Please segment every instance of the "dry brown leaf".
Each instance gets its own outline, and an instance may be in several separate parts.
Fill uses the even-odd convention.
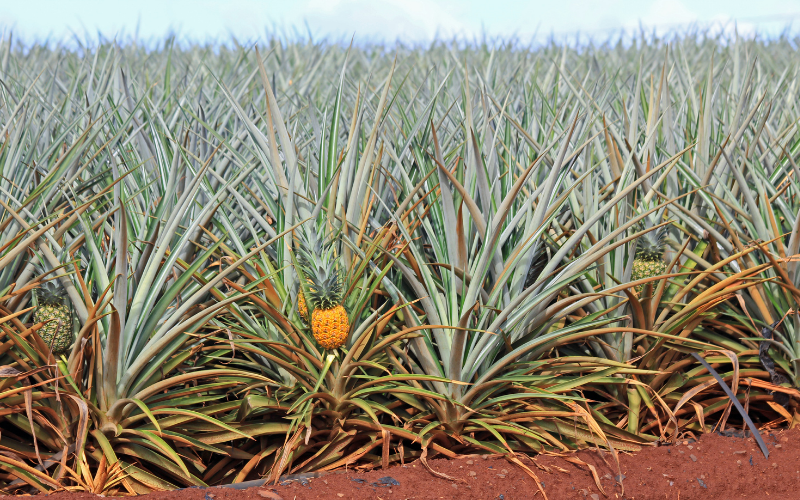
[[[600,479],[596,469],[593,465],[589,464],[574,456],[571,457],[565,456],[563,458],[567,461],[581,467],[587,467],[590,471],[598,488],[603,495],[607,496],[600,482]]]
[[[544,500],[547,500],[547,496],[542,487],[541,482],[534,472],[529,468],[522,463],[519,459],[509,454],[505,458],[510,462],[516,465],[521,468],[534,480],[539,492],[543,495]]]

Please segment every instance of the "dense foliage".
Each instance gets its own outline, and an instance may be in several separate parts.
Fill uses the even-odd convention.
[[[574,47],[434,43],[426,48],[332,45],[325,42],[271,40],[259,46],[182,46],[171,38],[158,48],[104,42],[74,48],[2,42],[0,56],[0,487],[5,493],[62,489],[123,493],[227,483],[304,471],[365,467],[467,452],[519,454],[597,446],[624,450],[741,421],[721,387],[691,353],[698,353],[719,373],[762,427],[792,422],[800,394],[800,250],[800,146],[796,39],[748,40],[691,33],[670,39]],[[315,340],[314,312],[337,310],[348,315],[334,327],[350,329],[343,346],[327,351]]]

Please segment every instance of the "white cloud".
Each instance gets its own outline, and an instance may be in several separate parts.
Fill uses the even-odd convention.
[[[431,39],[438,34],[443,35],[466,34],[469,28],[463,19],[463,11],[456,2],[437,2],[422,0],[386,0],[379,2],[372,0],[309,0],[299,14],[317,34],[333,32],[355,34],[358,39],[374,39],[392,41],[399,38],[406,40],[420,40]]]
[[[690,9],[680,0],[655,0],[650,5],[646,12],[636,21],[629,21],[625,24],[631,28],[637,27],[640,21],[642,25],[650,27],[668,27],[676,25],[684,25],[696,22],[698,21],[698,15]]]
[[[793,19],[790,13],[800,14],[800,0],[663,0],[272,0],[139,0],[132,2],[117,0],[0,0],[0,32],[13,26],[18,38],[69,37],[71,32],[94,34],[99,29],[108,37],[121,32],[132,35],[140,19],[142,38],[159,38],[175,27],[181,35],[197,40],[207,40],[233,33],[239,38],[253,40],[277,28],[278,34],[304,32],[306,23],[314,36],[346,41],[354,34],[357,42],[401,40],[426,42],[438,35],[445,38],[456,34],[470,39],[485,33],[491,36],[519,36],[520,40],[527,40],[534,35],[540,40],[553,34],[560,38],[573,37],[576,33],[598,39],[621,29],[656,28],[660,32],[693,23],[707,23],[739,18],[738,32],[746,36],[769,27],[774,31]],[[722,24],[720,29],[731,33],[734,24]]]

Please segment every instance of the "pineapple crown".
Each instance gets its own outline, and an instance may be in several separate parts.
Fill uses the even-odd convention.
[[[36,290],[35,288],[36,297],[40,305],[60,305],[64,303],[65,291],[57,279],[56,279],[42,283]]]
[[[638,230],[650,230],[636,239],[635,258],[650,261],[655,261],[663,258],[665,247],[665,241],[668,231],[668,226],[663,226],[657,229],[653,229],[664,219],[665,206],[653,213],[645,216],[639,224]],[[641,207],[641,211],[647,211],[650,207],[646,204]]]
[[[635,258],[650,261],[660,260],[663,256],[665,244],[665,240],[667,233],[667,226],[652,230],[644,234],[637,239]]]
[[[306,298],[311,308],[330,309],[341,304],[344,292],[344,281],[339,260],[335,252],[335,235],[331,237],[326,237],[322,234],[315,234],[312,243],[306,239],[300,238],[297,253],[297,260],[299,267],[299,272],[308,282],[307,288],[309,292]]]

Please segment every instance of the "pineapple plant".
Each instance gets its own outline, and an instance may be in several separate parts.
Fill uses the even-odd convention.
[[[52,280],[42,284],[35,292],[38,304],[34,312],[34,321],[38,323],[47,323],[37,332],[43,341],[50,347],[53,354],[57,356],[67,352],[73,342],[72,319],[72,312],[66,299],[66,292],[57,280]]]
[[[346,342],[350,328],[347,313],[343,305],[344,281],[338,259],[335,254],[332,241],[323,242],[323,238],[317,238],[314,244],[302,240],[297,254],[301,277],[305,277],[306,283],[298,294],[298,311],[310,324],[314,339],[325,349],[336,349]]]
[[[664,261],[663,257],[665,244],[665,238],[667,233],[666,226],[644,234],[637,239],[637,246],[634,258],[631,279],[633,281],[644,279],[660,275],[665,273],[667,269],[667,265]],[[641,284],[635,287],[635,292],[640,295],[643,292],[645,285]]]

